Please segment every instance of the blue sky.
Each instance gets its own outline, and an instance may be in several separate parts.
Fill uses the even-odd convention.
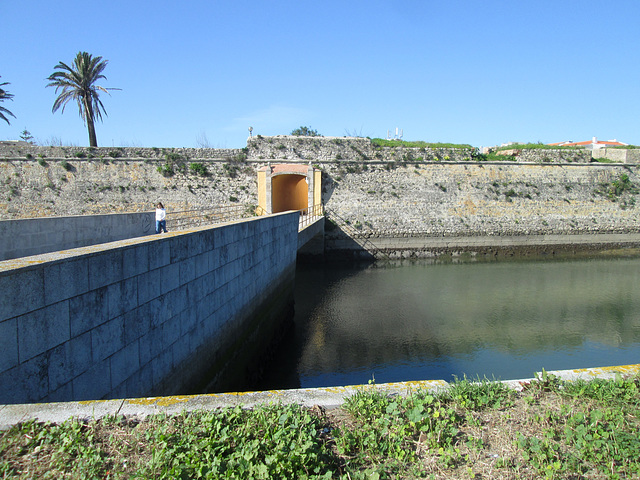
[[[2,104],[16,115],[9,126],[0,120],[0,139],[16,139],[25,127],[42,143],[57,139],[68,145],[88,145],[88,135],[75,105],[69,105],[63,114],[51,112],[56,92],[45,81],[60,60],[70,64],[79,50],[108,59],[103,86],[123,89],[101,97],[109,115],[96,127],[99,146],[196,147],[206,138],[211,147],[232,148],[245,146],[249,126],[262,135],[287,134],[299,126],[309,126],[325,136],[359,135],[385,138],[387,131],[402,128],[405,140],[464,143],[482,147],[512,141],[549,143],[567,140],[614,139],[640,145],[638,122],[640,107],[640,0],[502,0],[277,1],[143,1],[2,0],[3,38],[0,53],[0,82],[10,82],[6,89],[16,97]]]

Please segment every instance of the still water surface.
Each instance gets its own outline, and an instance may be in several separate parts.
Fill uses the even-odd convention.
[[[536,371],[619,365],[640,363],[640,258],[596,259],[443,264],[414,263],[399,265],[374,265],[364,268],[331,265],[299,265],[296,278],[296,316],[291,334],[280,351],[274,367],[258,388],[292,388],[362,384],[373,378],[378,383],[413,380],[444,379],[467,376],[503,379],[528,378]]]

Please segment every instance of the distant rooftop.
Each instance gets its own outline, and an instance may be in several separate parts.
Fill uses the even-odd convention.
[[[547,144],[553,146],[573,146],[580,147],[580,146],[591,149],[595,149],[608,147],[623,146],[627,146],[628,144],[619,141],[615,139],[611,140],[598,140],[597,137],[592,137],[591,141],[582,141],[578,142],[568,141]]]

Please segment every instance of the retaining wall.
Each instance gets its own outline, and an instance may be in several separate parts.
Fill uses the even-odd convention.
[[[155,219],[154,212],[142,212],[138,213],[98,215],[88,216],[47,217],[43,218],[8,220],[0,220],[0,261],[51,252],[139,237],[150,234],[155,232]]]
[[[254,352],[254,345],[267,340],[292,306],[298,223],[298,212],[293,212],[216,226],[141,238],[0,262],[0,403],[21,403],[130,397],[182,393],[207,371],[214,376],[211,388],[229,386],[253,359],[238,357],[239,352]]]
[[[427,254],[431,238],[478,237],[494,237],[496,245],[500,243],[497,237],[620,233],[618,234],[640,233],[640,217],[637,212],[640,205],[640,167],[597,164],[537,165],[464,164],[450,165],[429,164],[400,166],[390,169],[383,166],[370,166],[366,169],[350,170],[337,163],[321,164],[323,171],[323,204],[339,217],[325,226],[325,247],[327,251],[343,250],[350,251],[362,248],[352,239],[365,238],[385,249],[403,251],[403,256]],[[627,178],[631,188],[615,193],[614,185],[620,185],[622,178]],[[349,222],[348,228],[343,225],[340,218]]]

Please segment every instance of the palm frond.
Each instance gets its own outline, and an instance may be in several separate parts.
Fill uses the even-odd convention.
[[[0,106],[0,118],[10,124],[10,122],[6,116],[9,115],[16,118],[14,114],[5,107]],[[11,94],[4,89],[0,88],[0,101],[8,100],[12,100],[15,95]],[[9,85],[9,82],[1,82],[0,87]]]
[[[107,78],[102,74],[109,62],[100,56],[94,57],[86,52],[78,52],[71,66],[60,61],[54,68],[55,72],[48,77],[49,83],[46,87],[55,87],[55,91],[58,95],[52,108],[52,113],[61,108],[63,113],[67,104],[73,100],[77,103],[80,116],[89,128],[91,140],[93,126],[95,119],[102,120],[102,114],[106,115],[106,110],[99,97],[100,92],[109,93],[109,90],[120,90],[115,88],[107,88],[96,85],[96,81]]]

